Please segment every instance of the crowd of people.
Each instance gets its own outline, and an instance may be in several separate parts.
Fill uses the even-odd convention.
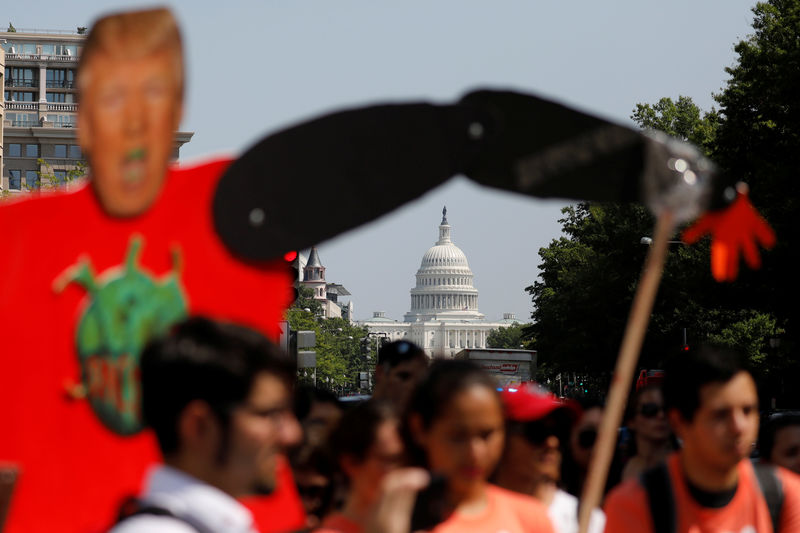
[[[157,436],[165,463],[151,471],[143,495],[124,505],[114,533],[216,531],[251,531],[258,527],[240,497],[297,490],[306,518],[299,530],[333,533],[392,532],[577,532],[582,473],[590,459],[603,406],[597,402],[562,399],[534,384],[499,389],[495,378],[467,360],[437,360],[429,365],[425,352],[408,340],[383,345],[377,362],[375,396],[352,406],[323,390],[296,385],[292,360],[255,331],[197,317],[184,322],[145,350],[142,357],[143,416]],[[603,510],[593,509],[588,532],[645,531],[799,531],[800,522],[800,470],[797,459],[800,431],[797,414],[770,416],[756,445],[759,417],[755,382],[735,352],[708,347],[680,358],[680,366],[668,368],[663,385],[647,385],[633,392],[624,437],[620,441]],[[277,476],[283,457],[288,457],[291,476]]]

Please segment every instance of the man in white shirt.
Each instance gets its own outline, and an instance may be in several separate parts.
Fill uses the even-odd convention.
[[[179,325],[167,336],[149,345],[141,359],[142,412],[145,422],[155,433],[166,464],[150,471],[142,496],[121,511],[122,518],[113,533],[210,533],[214,532],[247,533],[255,531],[252,514],[235,499],[254,492],[259,481],[259,472],[288,444],[298,439],[300,429],[291,409],[290,392],[295,370],[293,362],[275,346],[258,333],[243,327],[194,317]]]

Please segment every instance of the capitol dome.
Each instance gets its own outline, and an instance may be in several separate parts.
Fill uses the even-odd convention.
[[[442,220],[439,226],[439,238],[435,245],[428,249],[423,256],[420,267],[416,274],[416,286],[411,289],[411,309],[404,317],[404,322],[413,322],[441,318],[483,319],[484,315],[478,313],[478,291],[473,286],[473,275],[464,252],[451,241],[451,228],[446,217],[446,209],[444,207]]]

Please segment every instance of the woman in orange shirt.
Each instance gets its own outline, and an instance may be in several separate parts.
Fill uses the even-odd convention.
[[[513,533],[541,532],[552,533],[553,529],[544,506],[533,498],[511,492],[489,484],[487,480],[499,461],[503,448],[505,433],[503,410],[494,379],[476,366],[466,361],[448,360],[434,363],[428,375],[417,387],[412,396],[406,419],[406,436],[410,454],[417,464],[430,469],[435,480],[438,475],[444,478],[442,505],[443,522],[424,528],[436,533],[492,533],[498,531]],[[420,529],[412,525],[412,531]]]

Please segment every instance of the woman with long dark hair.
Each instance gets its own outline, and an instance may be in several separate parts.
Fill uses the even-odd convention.
[[[322,521],[321,530],[325,532],[352,533],[360,533],[364,531],[379,497],[379,488],[385,475],[400,466],[404,459],[404,448],[399,431],[399,420],[392,407],[387,403],[371,400],[347,411],[332,434],[330,441],[332,453],[340,471],[346,479],[347,490],[342,509],[328,516]]]
[[[495,468],[503,451],[505,432],[503,409],[494,379],[476,366],[466,361],[450,360],[434,362],[426,379],[419,383],[412,396],[405,420],[405,433],[410,454],[415,462],[431,471],[434,481],[441,478],[443,486],[441,507],[444,520],[437,525],[423,528],[438,533],[460,533],[498,531],[513,533],[553,531],[544,506],[533,498],[505,490],[490,484],[487,480]]]

